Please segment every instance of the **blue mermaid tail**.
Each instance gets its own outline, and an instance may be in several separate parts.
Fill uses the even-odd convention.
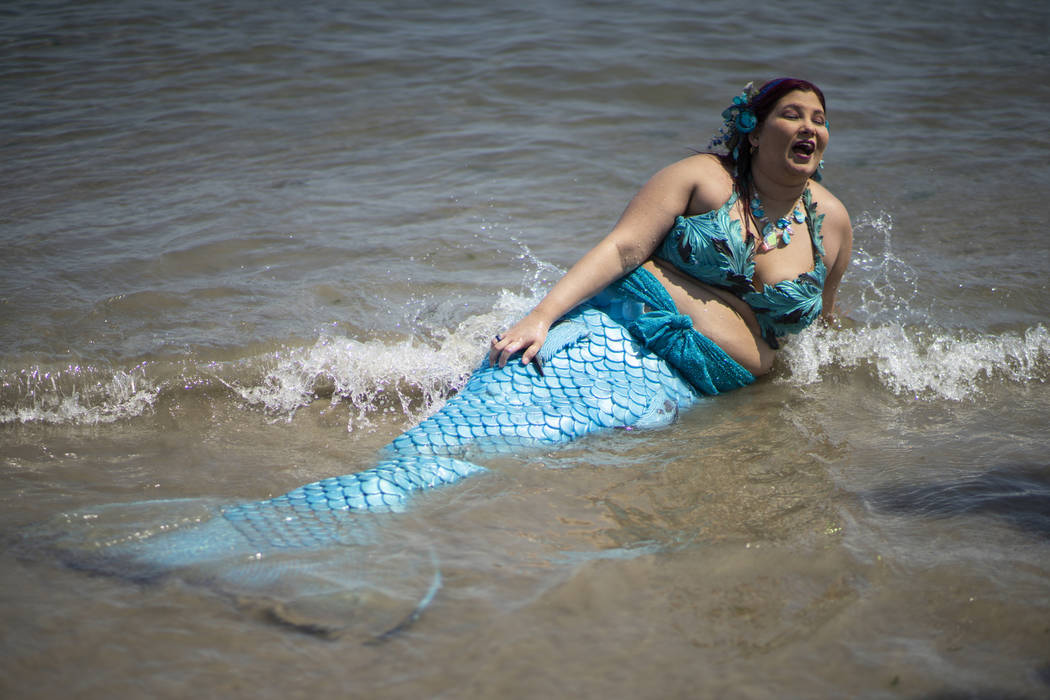
[[[693,329],[689,318],[678,314],[669,296],[652,275],[641,268],[564,317],[551,330],[535,364],[524,365],[514,360],[501,369],[484,361],[461,390],[436,413],[394,439],[381,453],[381,462],[369,470],[310,483],[273,499],[226,506],[207,522],[112,546],[105,554],[110,563],[142,576],[220,561],[298,549],[369,543],[368,513],[404,511],[411,495],[487,471],[473,460],[485,454],[566,443],[592,432],[612,428],[648,428],[666,425],[703,395],[713,395],[751,383],[754,377]]]

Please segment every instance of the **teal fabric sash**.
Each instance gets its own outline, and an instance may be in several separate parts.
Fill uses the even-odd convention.
[[[648,271],[641,267],[609,286],[611,290],[635,299],[653,309],[642,314],[626,325],[632,335],[648,349],[668,362],[702,395],[716,395],[754,383],[754,375],[734,360],[712,341],[694,329],[691,317],[679,313],[673,300],[660,282]]]

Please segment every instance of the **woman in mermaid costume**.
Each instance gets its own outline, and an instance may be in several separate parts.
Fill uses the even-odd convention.
[[[830,318],[837,289],[850,256],[852,233],[846,208],[817,181],[829,135],[824,96],[814,84],[781,77],[755,90],[750,84],[723,113],[725,124],[713,143],[726,153],[699,153],[655,173],[632,200],[613,230],[581,258],[528,315],[492,340],[487,359],[441,410],[391,441],[374,468],[309,484],[270,500],[230,505],[202,524],[110,547],[105,568],[142,576],[197,564],[291,549],[357,543],[361,512],[402,511],[413,493],[486,471],[473,460],[480,454],[562,443],[605,428],[664,426],[700,398],[744,387],[769,370],[785,334],[801,331],[819,317]]]

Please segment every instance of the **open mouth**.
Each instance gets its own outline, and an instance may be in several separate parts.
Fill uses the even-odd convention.
[[[803,156],[808,158],[810,156],[815,152],[815,144],[811,141],[799,141],[792,145],[791,150],[797,155]]]

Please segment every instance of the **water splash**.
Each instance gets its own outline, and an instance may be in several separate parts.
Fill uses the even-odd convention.
[[[48,369],[37,366],[16,372],[0,371],[0,424],[33,422],[57,424],[73,423],[82,424],[110,423],[132,416],[139,416],[152,408],[163,388],[148,376],[146,362],[128,370],[72,365],[55,369]]]
[[[492,309],[483,313],[469,315],[450,329],[435,324],[434,320],[416,317],[411,324],[415,328],[413,337],[397,342],[361,341],[343,336],[322,335],[311,347],[289,350],[265,361],[270,366],[261,382],[245,385],[226,383],[245,401],[291,420],[296,410],[309,404],[321,395],[329,395],[331,404],[345,402],[353,408],[347,426],[348,431],[371,426],[370,416],[380,412],[396,411],[414,423],[440,409],[446,398],[463,384],[482,358],[490,338],[525,315],[540,300],[550,283],[565,271],[538,259],[524,243],[514,240],[524,274],[519,293],[503,289]],[[441,323],[447,316],[439,314],[436,323]]]
[[[298,410],[320,399],[350,407],[347,431],[366,429],[377,414],[394,413],[413,423],[438,410],[481,360],[490,337],[520,319],[564,271],[537,258],[525,244],[515,240],[522,277],[518,291],[503,290],[488,311],[463,315],[462,304],[429,305],[414,316],[404,308],[409,333],[397,339],[359,339],[322,330],[311,345],[289,347],[232,361],[216,362],[202,358],[176,363],[142,362],[130,368],[75,366],[0,371],[0,424],[39,423],[66,424],[109,423],[150,413],[161,398],[187,392],[219,392],[224,399],[240,400],[280,420],[292,420]],[[892,216],[864,212],[857,220],[858,243],[843,295],[848,302],[851,327],[836,329],[814,327],[788,342],[780,357],[788,371],[776,380],[801,386],[819,383],[833,369],[871,368],[883,386],[895,393],[930,399],[959,400],[976,398],[990,382],[1045,381],[1050,371],[1050,334],[1043,325],[999,334],[933,327],[928,309],[922,308],[918,271],[894,253]]]
[[[855,246],[848,276],[840,295],[849,311],[846,328],[813,327],[788,342],[780,356],[791,373],[779,380],[800,386],[819,383],[830,369],[872,368],[880,384],[895,393],[923,399],[968,400],[981,395],[984,387],[995,381],[1014,382],[1046,381],[1050,356],[1050,335],[1042,324],[1013,332],[991,333],[942,327],[930,320],[938,317],[926,306],[932,302],[921,293],[919,271],[895,253],[893,242],[894,227],[891,214],[863,212],[855,224]]]
[[[415,422],[439,409],[448,395],[461,385],[482,358],[490,336],[522,316],[537,301],[534,293],[503,292],[489,312],[474,314],[450,328],[420,327],[410,336],[394,340],[362,340],[322,332],[310,346],[290,347],[233,361],[142,362],[130,369],[73,365],[55,368],[35,366],[21,370],[0,370],[0,424],[90,424],[109,423],[150,413],[161,398],[188,392],[215,392],[233,396],[278,418],[291,420],[298,409],[326,396],[332,404],[345,403],[351,407],[348,431],[371,426],[369,417],[384,412],[396,412]]]
[[[328,395],[332,404],[345,402],[353,408],[347,430],[371,426],[369,416],[381,412],[396,411],[416,422],[440,408],[449,394],[463,384],[482,358],[487,339],[534,304],[535,299],[504,291],[491,312],[469,316],[452,330],[432,329],[437,343],[425,343],[414,337],[396,342],[360,341],[342,336],[323,335],[310,347],[289,350],[255,363],[270,365],[262,379],[254,383],[223,382],[244,400],[290,420],[297,409],[306,406],[321,396]]]
[[[858,216],[854,225],[854,245],[848,275],[849,280],[861,280],[861,284],[850,286],[859,292],[859,299],[850,300],[850,315],[858,320],[871,322],[880,319],[892,318],[904,322],[925,317],[927,310],[920,307],[919,272],[895,253],[893,242],[893,219],[890,213],[881,211],[876,214],[865,211]]]
[[[832,367],[845,368],[872,367],[882,384],[898,395],[912,395],[917,398],[957,400],[972,399],[981,395],[983,385],[993,381],[1017,382],[1046,381],[1050,364],[1050,332],[1040,325],[1018,333],[982,334],[966,331],[931,331],[891,324],[882,326],[845,329],[813,328],[791,341],[782,354],[790,371],[790,376],[780,379],[800,386],[821,382],[825,370]]]

